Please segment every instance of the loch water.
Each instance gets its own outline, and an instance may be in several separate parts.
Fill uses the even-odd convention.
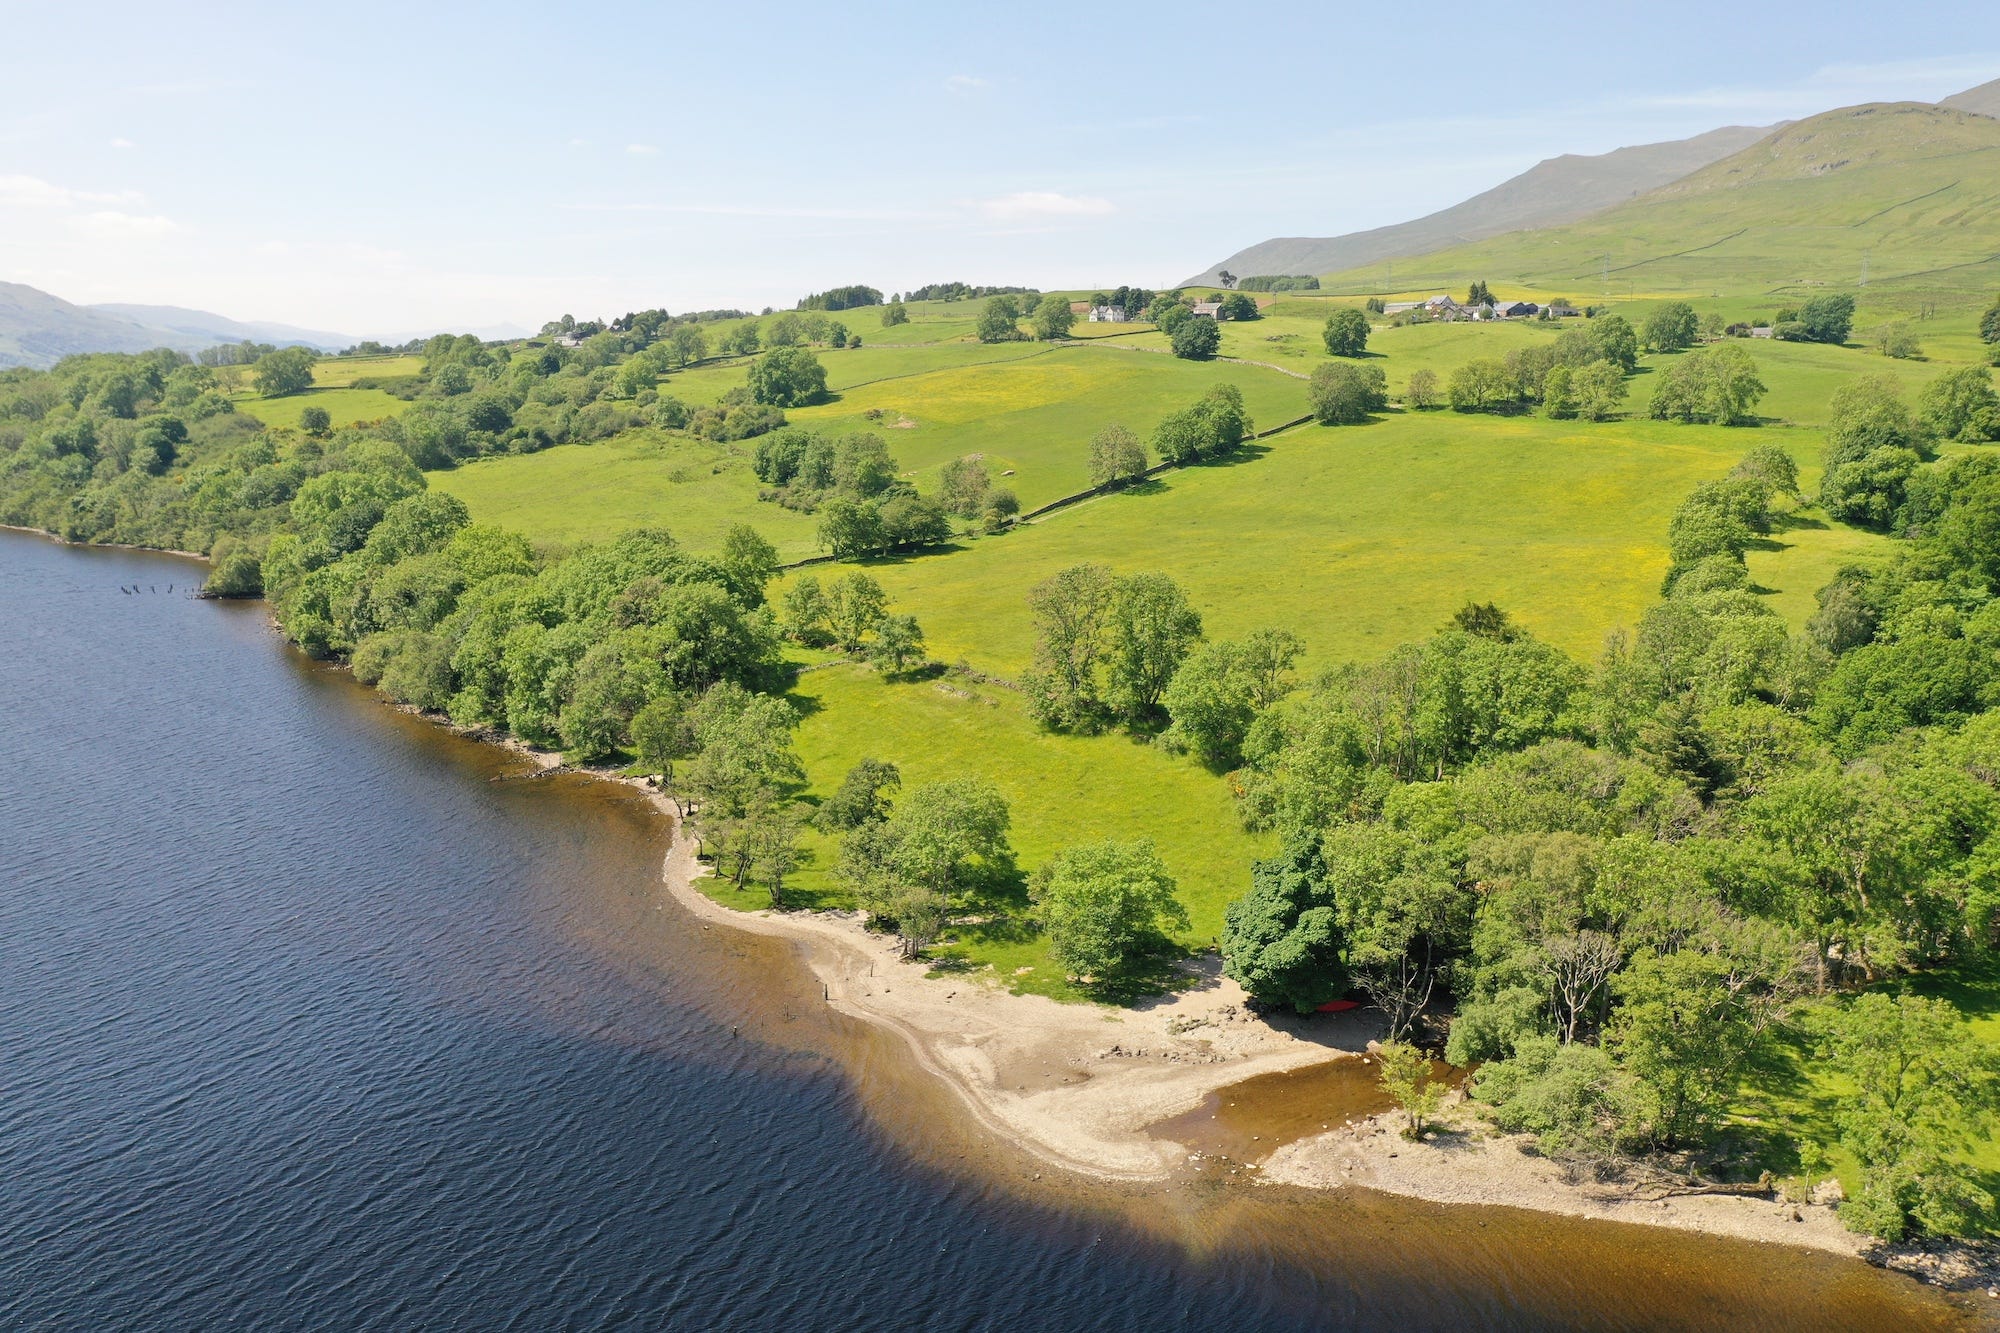
[[[1202,1178],[1142,1189],[1062,1181],[966,1124],[887,1035],[831,1014],[790,946],[704,926],[677,910],[658,885],[669,828],[636,792],[578,777],[533,778],[522,760],[383,706],[337,669],[303,659],[271,632],[262,606],[193,600],[198,564],[0,532],[0,1329],[1177,1329],[1950,1328],[1964,1315],[1910,1280],[1802,1251],[1491,1209],[1447,1208],[1355,1192],[1321,1196]]]

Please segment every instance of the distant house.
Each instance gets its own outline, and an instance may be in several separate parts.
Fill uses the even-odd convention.
[[[1529,302],[1514,302],[1498,308],[1497,313],[1501,318],[1515,318],[1532,317],[1540,313],[1541,307],[1535,303]]]
[[[1773,329],[1768,326],[1754,326],[1749,329],[1749,336],[1753,338],[1760,338],[1769,339],[1774,337]]]
[[[1394,315],[1415,309],[1424,304],[1423,302],[1413,301],[1404,301],[1400,302],[1389,302],[1384,305],[1383,310],[1384,315]]]
[[[1543,313],[1547,318],[1567,318],[1578,317],[1581,312],[1566,302],[1553,302],[1546,306]]]
[[[1088,322],[1097,322],[1120,323],[1130,322],[1127,311],[1121,306],[1108,305],[1091,307],[1087,317]]]
[[[564,348],[577,348],[582,345],[581,340],[571,335],[560,335],[555,340],[557,345]]]
[[[1213,320],[1220,320],[1221,301],[1206,301],[1196,303],[1192,308],[1192,314],[1198,317],[1204,317]]]

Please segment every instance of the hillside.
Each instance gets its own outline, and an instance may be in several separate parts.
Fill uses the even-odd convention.
[[[340,335],[265,323],[244,323],[206,312],[172,307],[129,305],[81,306],[25,284],[0,282],[0,368],[17,365],[48,367],[67,355],[90,352],[137,352],[164,346],[186,351],[246,339],[277,344],[302,343],[325,349],[350,345],[356,340]]]
[[[361,339],[350,335],[269,322],[235,320],[209,312],[172,306],[110,303],[93,305],[87,308],[153,328],[165,330],[202,345],[246,340],[277,345],[303,345],[330,351],[355,345]]]
[[[1397,262],[1393,289],[1453,288],[1475,278],[1572,296],[1676,294],[1778,299],[1817,286],[1867,287],[1871,303],[1912,309],[1928,304],[1963,305],[2000,279],[2000,119],[1918,102],[1847,107],[1783,126],[1756,144],[1632,201],[1567,225],[1522,231]],[[1325,280],[1330,290],[1356,292],[1390,290],[1388,270],[1380,264],[1352,267]]]
[[[1971,112],[1993,117],[2000,117],[2000,78],[1941,100],[1939,105],[1946,108]]]
[[[141,325],[135,320],[73,304],[27,285],[0,282],[0,367],[19,365],[46,367],[66,355],[88,351],[135,352],[162,345],[161,332]]]
[[[1215,284],[1222,269],[1239,276],[1266,274],[1314,274],[1362,267],[1522,229],[1550,226],[1579,219],[1677,179],[1741,150],[1766,135],[1770,128],[1724,127],[1689,139],[1621,148],[1599,155],[1566,154],[1548,160],[1464,202],[1412,221],[1329,238],[1275,238],[1241,250],[1183,285]]]

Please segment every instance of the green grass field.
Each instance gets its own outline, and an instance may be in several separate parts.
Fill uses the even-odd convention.
[[[1392,413],[1370,426],[1289,431],[1237,463],[1175,471],[1136,491],[1097,499],[1014,532],[969,541],[955,554],[878,562],[874,571],[896,600],[920,617],[935,656],[1012,677],[1026,667],[1033,648],[1025,593],[1035,582],[1070,564],[1096,560],[1124,573],[1158,569],[1180,580],[1204,615],[1210,637],[1231,637],[1279,624],[1300,633],[1316,663],[1368,658],[1433,631],[1469,599],[1498,602],[1534,632],[1588,662],[1609,629],[1632,624],[1654,598],[1668,563],[1665,542],[1670,514],[1694,484],[1723,475],[1755,443],[1782,442],[1810,464],[1818,449],[1817,431],[1691,427],[1648,422],[1572,423],[1436,413]],[[1801,526],[1753,556],[1753,574],[1797,624],[1831,569],[1883,540],[1845,528]]]
[[[927,491],[937,468],[963,454],[982,454],[997,484],[1012,486],[1026,508],[1088,488],[1088,441],[1100,426],[1119,421],[1143,433],[1220,382],[1238,384],[1260,428],[1299,417],[1307,411],[1304,383],[1257,367],[1186,362],[1169,356],[1027,343],[988,346],[972,343],[823,353],[835,401],[788,413],[796,424],[838,432],[870,430],[883,435],[908,478]],[[698,549],[741,521],[757,527],[791,560],[815,553],[815,520],[757,500],[758,484],[748,465],[754,442],[719,447],[642,431],[597,444],[560,446],[537,454],[494,458],[433,476],[434,483],[464,499],[477,519],[516,527],[534,537],[576,540],[607,537],[635,525],[665,525]],[[663,391],[706,402],[745,381],[742,365],[705,366],[671,377]]]
[[[463,499],[475,519],[526,533],[536,539],[572,543],[604,539],[637,527],[664,527],[697,552],[715,550],[732,524],[747,521],[777,547],[783,560],[797,560],[817,553],[816,518],[757,500],[759,484],[751,468],[751,443],[717,444],[645,429],[602,442],[562,446],[534,454],[488,458],[430,476],[431,485]]]
[[[358,379],[399,377],[417,374],[422,368],[422,358],[415,356],[324,358],[313,367],[313,386],[303,393],[272,399],[249,391],[231,395],[237,409],[273,426],[296,428],[306,407],[325,408],[335,428],[361,422],[377,421],[397,416],[409,406],[406,401],[379,389],[353,387]]]
[[[1153,838],[1176,881],[1193,923],[1184,942],[1204,948],[1221,929],[1223,907],[1246,888],[1249,861],[1271,851],[1270,839],[1244,834],[1224,785],[1190,762],[1122,737],[1081,738],[1044,733],[1034,726],[1018,693],[953,677],[907,683],[885,681],[872,670],[843,663],[802,672],[792,697],[806,715],[797,737],[813,797],[829,796],[849,768],[865,756],[896,762],[906,785],[975,773],[991,779],[1011,802],[1013,825],[1010,838],[1025,873],[1067,847],[1102,838]],[[1048,960],[1045,940],[1022,932],[1016,922],[960,929],[960,944],[938,954],[993,968],[996,978],[1015,988],[1076,998]],[[851,906],[830,873],[837,845],[817,833],[809,835],[810,862],[787,886],[804,905]],[[721,901],[747,909],[769,904],[761,887],[741,892],[704,880],[704,888]]]

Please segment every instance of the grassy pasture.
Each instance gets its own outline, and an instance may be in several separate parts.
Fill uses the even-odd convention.
[[[838,664],[802,672],[792,698],[806,715],[797,735],[813,798],[830,796],[848,769],[865,756],[886,759],[899,765],[905,785],[974,773],[990,778],[1011,803],[1013,826],[1009,837],[1026,874],[1066,847],[1102,838],[1153,838],[1176,879],[1193,923],[1183,942],[1204,947],[1221,929],[1223,908],[1246,887],[1249,860],[1270,853],[1270,840],[1243,833],[1224,785],[1187,761],[1121,737],[1077,738],[1037,731],[1017,693],[948,677],[932,681],[888,682],[867,668]],[[959,946],[937,952],[993,966],[998,979],[1013,987],[1067,997],[1072,994],[1048,959],[1046,941],[1005,926],[961,928]],[[850,905],[830,873],[838,843],[815,832],[808,835],[809,862],[787,885],[805,903],[820,906]],[[743,893],[703,880],[703,888],[720,901],[745,908],[767,905],[761,887]]]
[[[418,375],[423,371],[424,357],[415,354],[321,359],[314,367],[314,387],[327,388],[351,387],[360,378],[392,378]]]
[[[476,520],[523,532],[535,539],[574,543],[608,538],[637,527],[664,527],[694,551],[715,551],[731,525],[747,521],[776,546],[785,561],[816,555],[816,518],[757,500],[758,487],[747,444],[716,444],[652,430],[638,430],[599,443],[566,445],[534,454],[492,457],[430,475],[431,486],[461,498]]]
[[[1809,466],[1817,459],[1817,432],[1689,427],[1639,421],[1594,424],[1393,412],[1370,426],[1348,428],[1309,427],[1280,436],[1233,465],[1180,470],[1127,494],[1104,497],[1019,531],[970,541],[958,553],[877,563],[876,573],[898,603],[920,616],[934,656],[1013,677],[1027,666],[1033,642],[1024,595],[1034,583],[1069,564],[1096,560],[1124,572],[1163,570],[1182,582],[1204,614],[1210,637],[1235,637],[1261,626],[1286,625],[1302,636],[1314,663],[1366,658],[1431,632],[1468,599],[1497,601],[1536,634],[1589,661],[1609,629],[1633,623],[1655,596],[1667,563],[1665,540],[1670,513],[1695,484],[1723,475],[1755,442],[1783,442]],[[1881,541],[1850,529],[1801,525],[1755,555],[1752,573],[1797,624],[1830,569]]]
[[[936,469],[962,454],[983,453],[998,483],[1013,486],[1027,508],[1088,487],[1087,441],[1106,422],[1121,421],[1142,433],[1219,382],[1238,383],[1257,422],[1267,426],[1305,414],[1305,384],[1256,367],[1186,362],[1167,356],[1019,343],[836,351],[822,355],[837,401],[788,413],[793,422],[840,432],[878,430],[918,488],[929,491]],[[573,540],[607,537],[641,523],[665,525],[698,549],[740,521],[760,529],[792,560],[814,553],[815,520],[756,499],[758,484],[747,463],[755,442],[719,447],[642,431],[597,444],[561,446],[538,454],[493,458],[433,476],[434,483],[464,499],[477,520],[514,526],[534,537]],[[671,377],[664,391],[707,402],[744,381],[741,364],[701,368]]]
[[[249,390],[230,395],[237,409],[272,426],[297,428],[304,409],[312,405],[326,410],[335,428],[359,422],[377,421],[399,415],[410,404],[380,389],[353,387],[358,379],[414,375],[422,371],[422,357],[415,356],[324,358],[313,366],[313,386],[301,394],[270,399]],[[248,368],[237,371],[246,386],[252,382]]]

